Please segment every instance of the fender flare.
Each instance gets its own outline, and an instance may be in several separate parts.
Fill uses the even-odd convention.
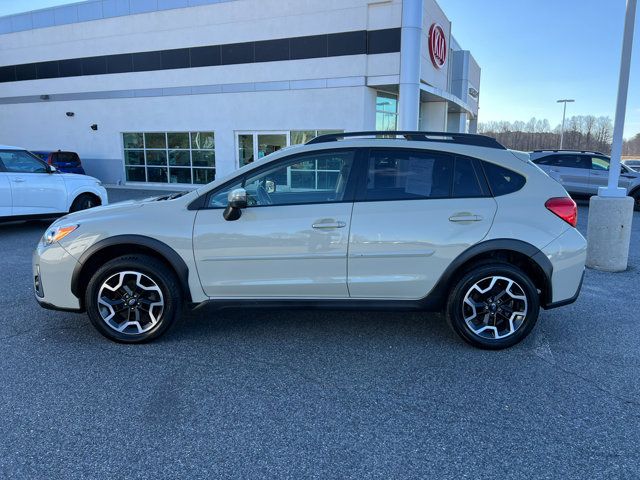
[[[141,235],[117,235],[99,241],[95,243],[82,253],[73,271],[71,281],[71,290],[74,295],[82,301],[80,290],[80,282],[85,264],[95,255],[106,248],[123,245],[133,245],[148,248],[156,252],[165,259],[177,274],[179,282],[188,302],[191,298],[189,286],[189,270],[183,258],[172,248],[166,244],[153,238]]]
[[[445,304],[451,282],[462,266],[475,257],[493,251],[499,250],[516,252],[526,256],[532,260],[540,269],[544,275],[546,292],[541,302],[543,306],[551,302],[552,296],[552,282],[553,266],[550,261],[540,249],[524,241],[513,239],[492,239],[475,244],[463,252],[452,262],[449,265],[441,276],[437,283],[428,295],[423,299],[428,309],[439,309]]]

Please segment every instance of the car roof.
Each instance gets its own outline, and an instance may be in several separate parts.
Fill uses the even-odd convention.
[[[12,146],[4,145],[0,145],[0,149],[3,150],[27,150],[21,147]]]

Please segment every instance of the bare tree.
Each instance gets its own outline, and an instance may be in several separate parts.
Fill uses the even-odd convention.
[[[537,119],[533,117],[528,122],[516,121],[512,123],[505,121],[481,123],[477,126],[479,132],[493,137],[509,148],[527,151],[538,149],[557,149],[559,146],[561,125],[557,125],[553,130],[547,119]],[[566,120],[563,147],[567,149],[592,150],[608,153],[610,151],[613,126],[610,117],[580,116],[573,116]],[[636,141],[640,143],[640,138]]]

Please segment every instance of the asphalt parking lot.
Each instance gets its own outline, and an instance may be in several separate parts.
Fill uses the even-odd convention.
[[[235,310],[190,314],[167,335],[150,345],[128,346],[108,342],[90,326],[85,316],[40,310],[32,296],[31,252],[47,225],[45,221],[0,225],[0,273],[0,478],[524,478],[638,478],[640,468],[640,213],[635,213],[629,271],[617,275],[588,270],[581,298],[569,307],[544,312],[530,338],[510,350],[495,352],[476,350],[460,342],[437,314]],[[113,201],[149,193],[119,190],[110,192]],[[587,207],[580,207],[580,229],[586,233]]]

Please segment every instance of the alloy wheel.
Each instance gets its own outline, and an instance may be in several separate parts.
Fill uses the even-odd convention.
[[[157,283],[147,275],[136,271],[122,271],[109,276],[102,284],[98,293],[98,307],[101,318],[110,328],[120,333],[134,335],[146,333],[155,327],[160,320],[165,306],[163,294]]]
[[[482,279],[473,284],[467,291],[464,298],[462,308],[463,319],[470,330],[477,336],[488,339],[502,339],[514,334],[523,324],[528,312],[528,304],[526,294],[520,285],[512,279],[502,276],[490,276]]]

